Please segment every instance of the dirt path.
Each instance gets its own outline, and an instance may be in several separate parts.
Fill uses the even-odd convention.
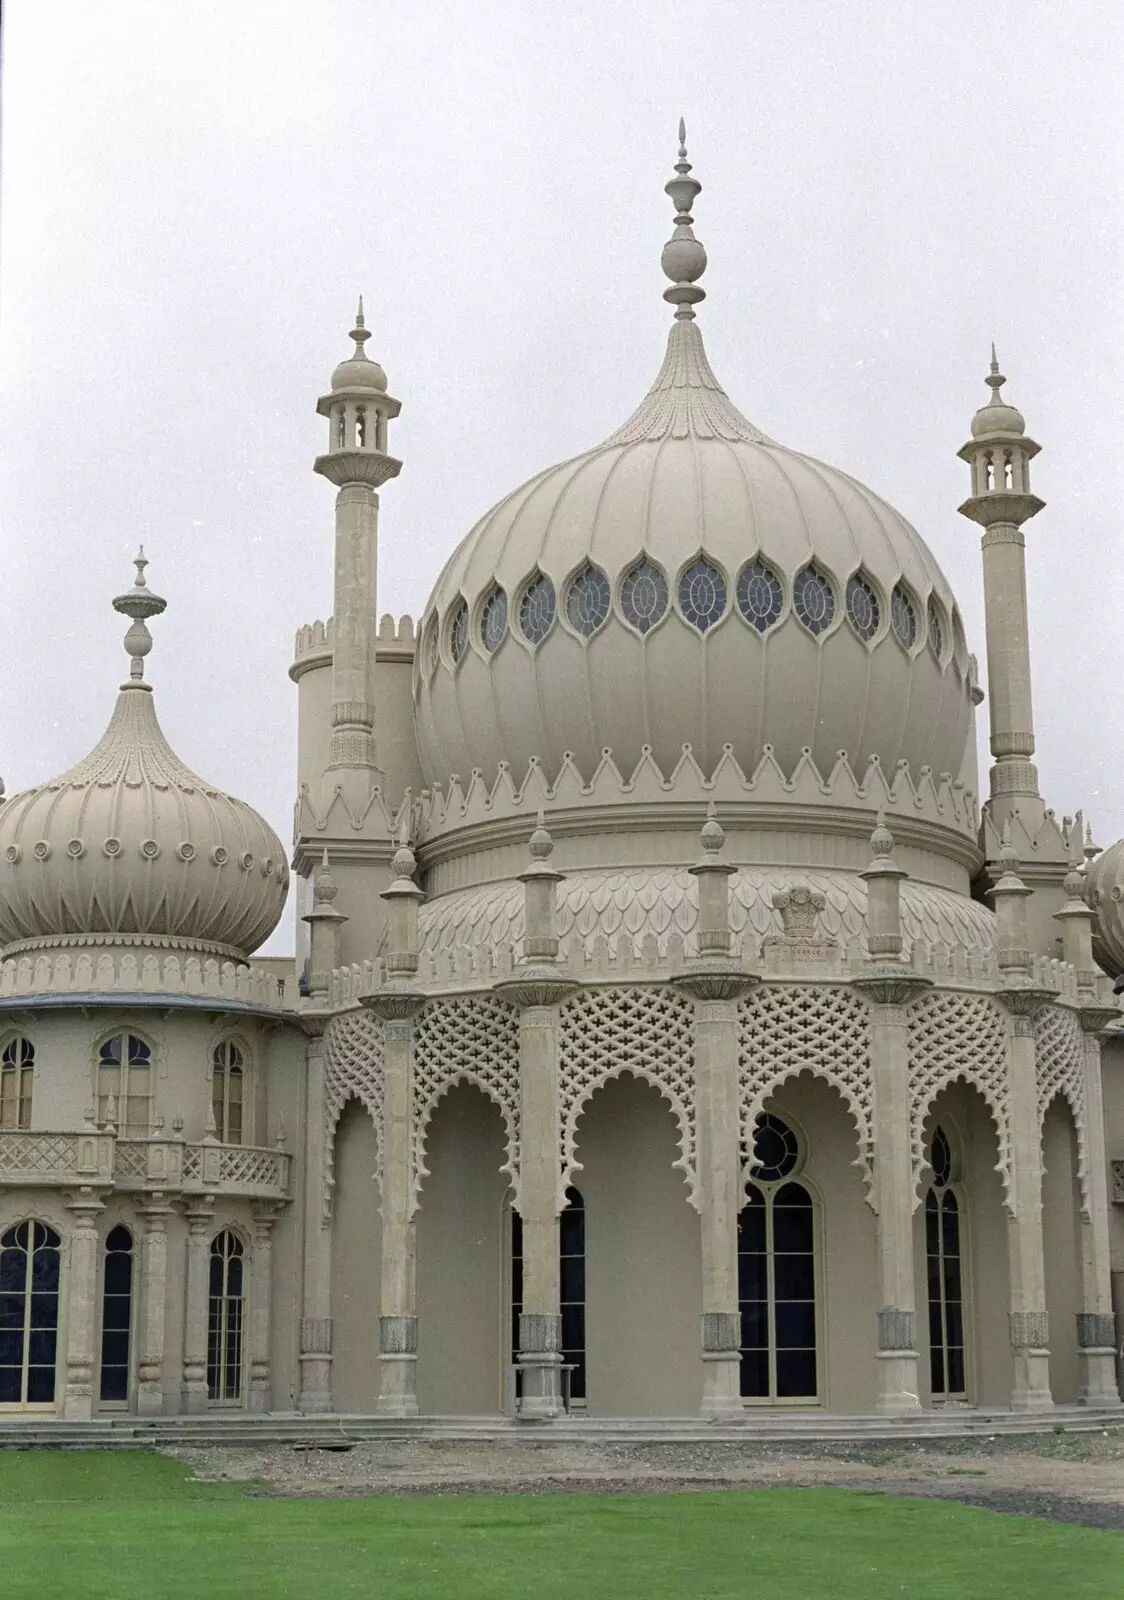
[[[267,1493],[282,1496],[347,1496],[453,1493],[668,1492],[720,1488],[836,1486],[893,1494],[948,1498],[994,1510],[1124,1530],[1124,1427],[1091,1434],[1053,1433],[1019,1437],[933,1441],[918,1445],[775,1443],[623,1444],[533,1440],[501,1443],[363,1442],[335,1449],[290,1447],[177,1447],[167,1451],[207,1480],[258,1481]]]

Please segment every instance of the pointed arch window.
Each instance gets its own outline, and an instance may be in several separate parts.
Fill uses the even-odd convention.
[[[566,613],[571,626],[583,637],[590,637],[598,631],[607,620],[611,607],[611,592],[607,578],[600,570],[587,563],[570,583],[566,597]]]
[[[774,570],[759,558],[745,565],[739,576],[736,588],[737,605],[744,619],[761,634],[767,631],[778,621],[783,608],[784,594],[780,579]]]
[[[907,650],[912,648],[917,639],[917,618],[915,605],[911,596],[904,584],[899,582],[891,593],[891,618],[893,629],[899,641]]]
[[[7,1041],[0,1052],[0,1129],[30,1129],[35,1058],[34,1046],[27,1037],[18,1036]]]
[[[643,557],[626,575],[621,586],[620,599],[621,609],[626,620],[641,634],[645,634],[663,618],[668,606],[668,590],[666,578],[660,568]]]
[[[849,622],[857,635],[865,642],[871,641],[879,630],[881,615],[878,597],[873,585],[861,569],[849,578],[846,589],[846,609]]]
[[[728,594],[726,580],[717,567],[705,557],[700,557],[681,574],[678,589],[679,605],[685,619],[702,634],[720,620],[726,611]]]
[[[925,1198],[925,1215],[931,1387],[934,1398],[957,1398],[966,1395],[965,1326],[963,1296],[963,1211],[953,1186],[953,1159],[949,1140],[940,1126],[933,1135],[930,1157],[933,1179]]]
[[[242,1050],[234,1040],[225,1040],[215,1047],[212,1059],[212,1105],[216,1136],[221,1143],[237,1145],[243,1143],[247,1094],[245,1062]]]
[[[211,1245],[210,1262],[207,1367],[208,1396],[211,1401],[227,1404],[236,1404],[242,1399],[243,1383],[245,1308],[245,1258],[243,1243],[232,1230],[227,1229],[217,1234]]]
[[[100,1383],[99,1396],[103,1403],[123,1403],[128,1400],[130,1372],[130,1346],[132,1315],[133,1239],[128,1227],[120,1225],[113,1228],[106,1238],[103,1281]]]
[[[796,577],[793,587],[793,606],[799,621],[814,636],[818,636],[831,627],[835,614],[835,595],[830,581],[815,563],[810,563]]]
[[[527,586],[520,601],[519,614],[520,629],[524,637],[531,643],[536,645],[542,642],[550,631],[556,617],[556,596],[553,582],[544,574],[538,573]]]
[[[818,1394],[815,1219],[812,1195],[794,1175],[799,1161],[799,1147],[794,1130],[780,1118],[766,1113],[757,1119],[754,1138],[754,1160],[744,1206],[738,1220],[739,1307],[741,1316],[741,1396],[765,1400],[814,1400]]]
[[[55,1395],[61,1254],[59,1234],[41,1222],[28,1220],[18,1223],[0,1235],[0,1406],[52,1405]]]
[[[121,1135],[127,1138],[145,1138],[151,1130],[153,1079],[151,1047],[145,1040],[130,1032],[121,1032],[103,1041],[99,1048],[97,1088],[98,1120],[101,1126],[112,1120]]]
[[[929,647],[936,660],[940,663],[944,650],[944,628],[942,620],[942,615],[938,602],[931,595],[927,607],[927,635]]]

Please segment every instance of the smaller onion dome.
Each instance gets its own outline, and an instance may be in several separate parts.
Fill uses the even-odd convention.
[[[335,368],[331,378],[331,387],[333,392],[350,389],[387,391],[387,377],[381,365],[366,356],[363,347],[370,334],[365,325],[362,296],[360,296],[355,326],[348,335],[355,341],[355,352]]]
[[[1093,950],[1095,958],[1110,976],[1117,977],[1124,971],[1124,838],[1103,851],[1090,861],[1087,869],[1085,898],[1096,916],[1093,925]]]
[[[43,946],[146,943],[241,961],[266,939],[282,914],[289,886],[285,848],[268,824],[251,808],[191,772],[171,749],[157,720],[151,686],[143,681],[143,661],[153,645],[146,621],[164,610],[167,603],[146,586],[141,550],[134,587],[114,600],[114,608],[132,619],[124,643],[131,660],[129,681],[122,685],[110,723],[94,749],[67,773],[0,802],[0,950],[6,956]]]
[[[984,382],[992,389],[991,400],[974,414],[971,425],[971,431],[974,438],[979,438],[994,434],[1008,434],[1023,435],[1025,431],[1025,419],[1015,407],[1008,404],[1001,398],[1000,391],[1007,379],[1000,373],[994,344],[992,343],[990,371]]]

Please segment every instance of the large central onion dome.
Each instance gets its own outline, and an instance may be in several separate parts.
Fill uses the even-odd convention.
[[[0,952],[6,956],[49,947],[147,944],[240,960],[262,943],[280,920],[289,883],[285,851],[275,833],[254,810],[191,772],[170,747],[157,720],[151,688],[143,679],[143,659],[152,646],[145,619],[164,610],[166,603],[146,586],[142,551],[134,587],[113,604],[133,619],[124,642],[131,658],[131,677],[121,688],[109,726],[91,753],[65,774],[0,803]]]
[[[447,562],[424,612],[415,686],[420,756],[429,783],[509,764],[517,783],[533,756],[553,775],[568,751],[588,776],[607,748],[626,776],[649,745],[662,771],[671,772],[688,743],[705,772],[714,769],[728,743],[743,769],[751,773],[768,745],[789,773],[807,746],[824,775],[844,750],[858,772],[876,754],[888,773],[903,759],[917,782],[924,767],[959,778],[970,738],[972,684],[962,626],[950,587],[921,536],[886,502],[845,473],[772,441],[737,411],[711,371],[694,318],[706,256],[692,229],[691,206],[700,189],[681,144],[676,174],[666,187],[677,208],[675,231],[662,256],[675,316],[660,374],[639,409],[603,445],[534,477],[483,517]]]

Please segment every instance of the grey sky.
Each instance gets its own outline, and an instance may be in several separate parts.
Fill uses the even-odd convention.
[[[700,320],[712,364],[738,406],[773,437],[853,472],[915,522],[950,577],[983,668],[978,531],[955,514],[968,476],[955,454],[980,403],[990,338],[1042,452],[1033,470],[1048,509],[1027,530],[1037,734],[1044,793],[1060,812],[1084,805],[1103,844],[1124,832],[1124,757],[1116,731],[1120,693],[1121,186],[1124,7],[1087,0],[1020,4],[683,0],[391,4],[263,0],[167,6],[148,0],[10,0],[5,8],[0,303],[0,619],[4,644],[0,766],[10,793],[70,765],[101,733],[126,661],[110,596],[127,585],[138,540],[151,558],[150,581],[169,601],[149,667],[166,733],[187,763],[257,806],[287,839],[294,791],[295,691],[286,676],[295,626],[331,611],[332,489],[310,471],[325,425],[314,413],[363,290],[376,355],[404,409],[391,437],[404,471],[381,495],[380,610],[419,612],[445,556],[489,504],[543,466],[598,442],[627,416],[659,368],[668,321],[658,261],[672,213],[664,193],[681,112],[703,192],[695,217],[711,259]],[[287,919],[269,948],[291,946]]]

